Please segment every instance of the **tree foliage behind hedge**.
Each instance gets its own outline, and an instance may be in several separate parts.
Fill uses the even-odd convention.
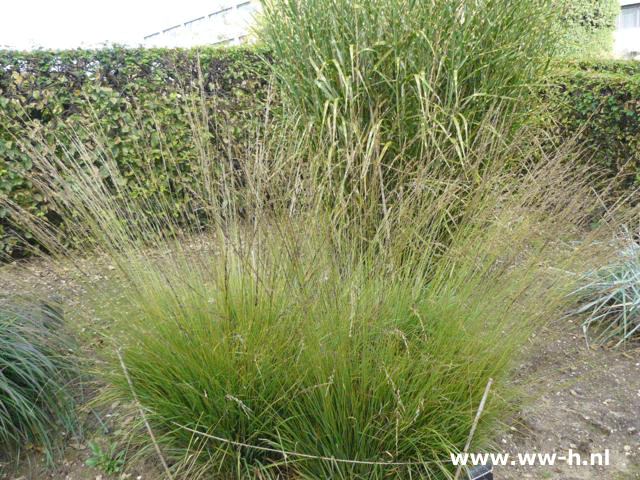
[[[255,49],[127,49],[116,47],[99,50],[0,52],[0,195],[6,194],[12,201],[36,214],[60,223],[59,215],[32,184],[32,162],[22,143],[31,135],[37,135],[40,149],[42,140],[56,152],[72,152],[84,146],[95,150],[93,165],[105,178],[109,176],[100,153],[111,155],[125,176],[133,180],[151,166],[167,180],[164,185],[140,183],[138,195],[153,195],[163,187],[175,203],[175,215],[186,208],[188,185],[171,184],[171,176],[177,172],[166,171],[165,155],[173,155],[185,178],[197,154],[193,136],[193,115],[204,106],[209,139],[221,161],[233,161],[229,143],[240,142],[247,136],[264,93],[268,72],[266,64],[259,59],[263,53]],[[19,238],[29,237],[28,232],[18,231],[8,223],[6,210],[0,210],[0,254],[18,254]]]
[[[560,26],[562,33],[558,48],[558,54],[563,57],[576,58],[608,57],[612,54],[613,40],[613,33],[616,27],[616,23],[620,10],[619,0],[560,0],[564,12]]]
[[[616,177],[621,181],[621,185],[628,188],[640,186],[640,61],[612,61],[577,62],[566,64],[561,68],[555,69],[550,79],[550,85],[546,88],[554,113],[558,134],[565,139],[575,136],[584,148],[584,157],[604,168],[610,178]]]

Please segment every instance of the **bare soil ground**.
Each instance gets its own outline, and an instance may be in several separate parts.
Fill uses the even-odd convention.
[[[640,480],[640,342],[630,343],[620,348],[587,346],[578,324],[565,319],[554,323],[530,342],[515,380],[527,398],[516,417],[509,420],[506,429],[493,440],[492,451],[511,455],[506,466],[494,466],[494,479],[500,480],[541,479],[574,480]],[[105,447],[118,440],[122,425],[132,420],[118,404],[99,411],[84,409],[86,425],[84,438],[69,438],[63,457],[53,466],[47,466],[42,453],[33,448],[23,450],[17,463],[15,456],[0,451],[0,480],[116,480],[123,479],[149,480],[162,478],[162,471],[154,460],[133,462],[121,472],[108,474],[101,469],[86,466],[86,462],[93,455],[87,445],[92,441]],[[45,299],[53,295],[63,302],[72,319],[73,312],[82,310],[90,316],[93,306],[86,303],[87,285],[112,281],[116,271],[107,261],[79,260],[77,265],[53,265],[42,261],[0,267],[0,296],[33,294]],[[98,349],[102,338],[108,334],[108,326],[88,322],[82,328],[82,343],[89,353]],[[556,460],[554,465],[519,465],[517,454],[536,453],[568,456],[571,449],[573,462]],[[590,460],[592,454],[604,454],[608,450],[609,465],[576,465],[576,454],[580,456],[580,463]],[[86,273],[78,274],[77,266]]]
[[[523,379],[533,377],[537,379],[526,386],[525,390],[532,400],[523,408],[506,433],[495,439],[495,451],[511,454],[508,465],[495,467],[496,480],[541,479],[584,480],[588,479],[619,480],[640,480],[640,343],[632,343],[616,348],[605,346],[588,346],[579,326],[567,320],[549,327],[553,332],[543,332],[538,339],[533,339],[525,362],[519,367],[519,376]],[[574,454],[571,461],[556,461],[554,465],[519,465],[517,454],[531,453],[554,454],[568,458],[571,450]],[[598,465],[600,453],[604,464],[606,449],[609,453],[609,465]],[[589,465],[593,453],[596,465]],[[551,342],[545,341],[550,337],[559,338]],[[558,330],[564,333],[559,337]]]

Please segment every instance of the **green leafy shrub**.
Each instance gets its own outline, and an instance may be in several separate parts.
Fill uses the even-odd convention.
[[[198,145],[191,144],[190,114],[211,116],[218,120],[200,140],[214,146],[208,150],[222,162],[234,162],[233,145],[244,141],[257,122],[255,114],[264,95],[267,73],[259,50],[202,48],[193,50],[129,49],[116,47],[93,51],[72,51],[0,52],[0,194],[33,213],[63,224],[65,219],[53,209],[45,196],[34,185],[32,176],[36,174],[30,156],[19,143],[32,133],[47,142],[39,148],[53,148],[58,154],[71,153],[77,158],[79,145],[109,154],[128,183],[132,178],[148,176],[141,163],[142,149],[152,162],[143,165],[171,178],[180,170],[186,178],[197,158]],[[19,247],[24,240],[31,240],[31,232],[18,229],[8,221],[6,210],[0,210],[0,253],[16,256],[26,252]],[[183,215],[187,211],[189,184],[172,185],[173,216]],[[96,168],[103,177],[111,175],[97,153],[87,161],[87,168]],[[159,186],[138,181],[136,195],[154,196]],[[176,157],[172,171],[164,170],[168,154]],[[196,101],[205,110],[197,113],[190,106]]]
[[[627,194],[636,187],[640,178],[640,94],[640,63],[629,61],[619,61],[599,62],[578,62],[554,71],[550,78],[547,92],[556,122],[556,134],[565,139],[575,137],[583,147],[585,160],[605,170],[608,178],[617,178],[622,187],[627,187]]]
[[[73,362],[68,350],[70,345],[61,328],[61,312],[47,304],[37,306],[16,302],[9,303],[5,300],[0,303],[0,444],[10,448],[18,447],[28,442],[36,442],[42,446],[51,459],[60,432],[71,433],[75,424],[73,398],[70,385],[75,376]]]
[[[604,58],[611,57],[613,46],[613,33],[616,27],[616,22],[620,12],[620,4],[618,0],[561,0],[563,12],[560,28],[561,36],[558,46],[558,55],[570,58],[583,58],[588,57]]]

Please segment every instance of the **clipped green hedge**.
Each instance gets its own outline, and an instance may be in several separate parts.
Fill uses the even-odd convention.
[[[255,48],[135,49],[114,48],[98,50],[48,51],[21,52],[0,50],[0,193],[33,213],[61,223],[59,216],[31,182],[32,161],[20,145],[34,129],[59,150],[64,148],[73,154],[76,148],[71,138],[78,136],[82,144],[95,145],[95,132],[100,132],[108,140],[107,153],[113,157],[124,175],[131,178],[140,173],[143,161],[164,169],[163,156],[170,152],[176,159],[176,167],[187,173],[197,153],[193,145],[192,128],[188,113],[204,101],[210,118],[209,133],[216,153],[223,158],[231,153],[225,145],[229,140],[241,142],[252,127],[260,101],[265,96],[268,73],[267,63],[262,60],[267,53]],[[21,255],[20,240],[31,237],[8,223],[6,210],[0,209],[0,255]],[[173,193],[177,213],[184,205],[187,185],[177,185]],[[153,195],[159,186],[150,183],[139,186],[139,195]],[[101,157],[96,154],[94,166],[101,168]],[[170,177],[172,172],[163,172]]]
[[[608,177],[619,179],[621,187],[629,189],[640,185],[640,62],[611,60],[592,62],[572,62],[553,70],[546,90],[554,111],[557,133],[563,139],[576,137],[584,149],[584,157],[605,170]]]

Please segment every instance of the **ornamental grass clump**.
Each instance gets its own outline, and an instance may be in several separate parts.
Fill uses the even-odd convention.
[[[325,201],[332,187],[320,164],[329,147],[312,153],[309,137],[272,125],[245,147],[237,144],[232,163],[208,155],[204,134],[209,126],[193,124],[193,144],[201,148],[197,172],[203,180],[190,198],[197,215],[188,222],[169,214],[156,217],[142,212],[170,210],[165,196],[136,196],[135,177],[124,180],[109,155],[99,150],[111,176],[107,179],[88,168],[97,150],[77,147],[83,158],[59,158],[43,139],[38,150],[26,147],[42,175],[33,179],[68,220],[67,231],[86,238],[96,254],[105,255],[118,270],[124,301],[112,318],[112,348],[104,374],[110,401],[137,402],[155,436],[168,465],[191,478],[207,475],[249,478],[416,478],[451,478],[449,453],[462,450],[489,378],[495,381],[472,444],[480,448],[512,406],[508,379],[511,367],[529,334],[564,308],[573,278],[564,272],[581,271],[600,260],[591,240],[605,237],[612,220],[586,235],[592,198],[589,175],[564,156],[546,157],[537,165],[528,161],[536,143],[523,135],[499,145],[478,141],[470,158],[480,163],[490,155],[494,164],[521,161],[518,174],[501,168],[484,171],[482,182],[470,184],[460,177],[432,177],[430,168],[417,171],[393,188],[394,206],[380,211],[381,196],[368,190],[341,195],[339,205]],[[7,202],[6,207],[16,221],[22,221],[56,259],[77,255],[63,246],[53,226]],[[356,179],[360,167],[345,160],[348,175]],[[374,163],[375,150],[359,152]],[[109,138],[95,132],[98,147]],[[454,216],[449,209],[453,202],[459,207]],[[449,242],[438,242],[443,231]],[[166,178],[151,178],[161,186]],[[362,232],[373,233],[364,242]]]
[[[305,478],[382,478],[391,474],[401,478],[442,475],[450,467],[443,462],[448,451],[462,448],[488,378],[503,380],[509,359],[528,328],[526,317],[516,331],[512,317],[480,301],[480,295],[491,294],[504,300],[506,293],[476,285],[433,284],[428,288],[415,278],[373,271],[370,265],[340,265],[315,240],[303,243],[298,239],[282,242],[277,237],[260,239],[261,248],[255,243],[255,260],[234,254],[187,260],[188,252],[173,254],[171,259],[157,261],[152,268],[138,263],[140,286],[146,289],[128,323],[133,338],[123,339],[124,359],[138,398],[170,447],[182,449],[191,444],[209,470],[240,476],[288,474]],[[484,438],[506,401],[496,395],[487,405],[476,441]],[[127,381],[119,375],[112,378],[116,396],[129,395]]]
[[[378,132],[379,150],[384,150],[383,173],[390,177],[407,163],[426,162],[457,172],[471,174],[464,160],[483,123],[510,124],[509,135],[529,117],[536,101],[530,90],[546,69],[555,47],[560,12],[557,5],[547,0],[529,0],[518,2],[507,0],[433,0],[357,0],[267,0],[264,4],[256,34],[271,50],[274,73],[283,92],[283,101],[291,116],[302,116],[302,125],[312,123],[321,142],[330,141],[336,149],[351,144],[359,134]],[[499,128],[494,140],[500,141],[505,132]]]
[[[69,338],[61,329],[62,320],[59,311],[47,304],[33,304],[17,300],[0,299],[0,444],[11,451],[32,442],[43,448],[50,461],[60,444],[61,434],[71,434],[76,424],[72,389],[77,376],[69,349],[70,345]]]
[[[513,140],[539,111],[539,100],[533,93],[553,54],[560,11],[548,0],[433,1],[399,0],[354,1],[346,0],[266,0],[255,33],[271,50],[273,73],[281,95],[288,127],[306,138],[311,153],[298,161],[313,168],[312,177],[318,179],[317,194],[335,215],[344,215],[342,222],[353,222],[352,237],[375,242],[390,210],[404,207],[396,202],[399,192],[411,187],[432,191],[431,201],[440,200],[442,208],[434,223],[442,227],[421,232],[420,237],[429,238],[430,248],[445,249],[484,180],[499,168],[518,172],[529,153],[517,153],[510,159],[497,151],[513,147]]]

